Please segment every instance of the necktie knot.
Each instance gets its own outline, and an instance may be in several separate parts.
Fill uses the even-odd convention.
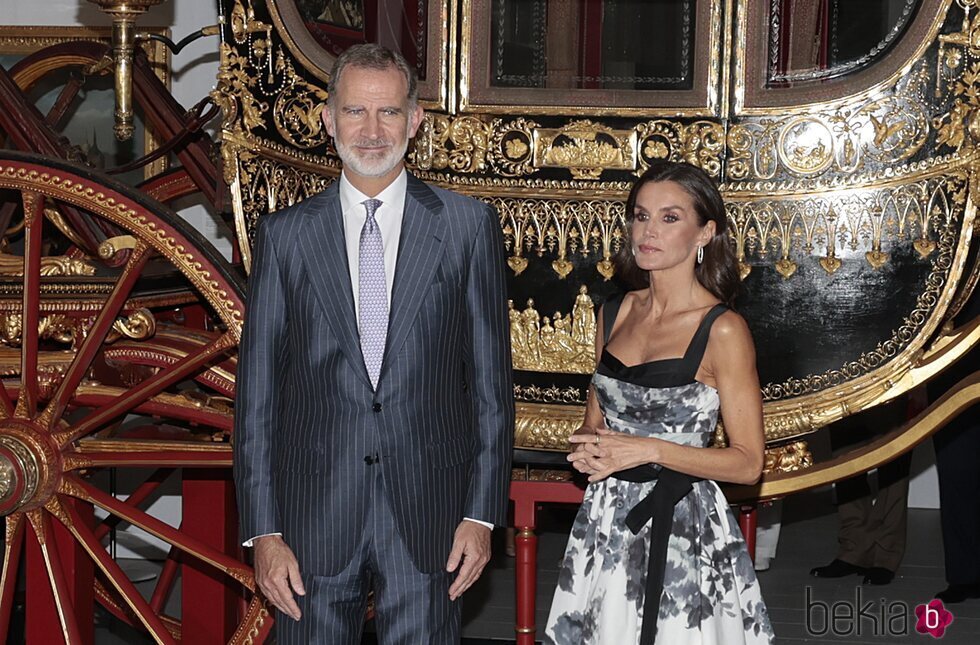
[[[375,214],[377,210],[382,204],[380,200],[371,198],[373,199],[368,199],[362,202],[366,210],[367,217],[367,221],[370,222],[375,221]]]

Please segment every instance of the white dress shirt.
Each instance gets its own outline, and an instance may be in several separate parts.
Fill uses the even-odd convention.
[[[391,308],[392,291],[404,211],[405,198],[407,189],[407,172],[403,169],[396,179],[374,198],[382,202],[375,213],[375,218],[380,231],[384,252],[384,265],[389,313]],[[339,182],[339,193],[343,218],[345,242],[350,273],[356,320],[359,322],[359,261],[360,237],[366,218],[366,209],[363,202],[371,198],[354,187],[342,172]]]
[[[377,195],[373,198],[382,202],[375,212],[375,218],[380,230],[384,252],[384,263],[388,306],[390,314],[392,293],[407,189],[407,172],[403,169],[396,179]],[[351,281],[355,315],[359,323],[359,263],[360,235],[367,216],[363,202],[372,198],[362,193],[349,182],[343,171],[338,185],[343,219],[345,242]],[[242,544],[246,547],[252,547],[255,539],[269,535],[283,535],[277,532],[253,537]],[[470,518],[463,518],[492,529],[494,524]]]

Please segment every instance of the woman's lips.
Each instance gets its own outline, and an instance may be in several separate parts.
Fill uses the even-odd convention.
[[[657,252],[661,250],[656,247],[645,245],[639,245],[638,248],[640,252],[645,253]]]

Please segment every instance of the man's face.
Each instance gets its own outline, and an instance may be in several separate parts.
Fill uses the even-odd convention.
[[[395,67],[382,70],[348,67],[342,72],[329,108],[323,114],[327,132],[334,137],[335,146],[346,172],[368,178],[380,178],[395,174],[401,170],[409,139],[414,136],[422,120],[423,112],[419,106],[409,106],[407,82],[403,74]]]

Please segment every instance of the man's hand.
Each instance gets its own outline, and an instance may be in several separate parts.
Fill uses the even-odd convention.
[[[459,525],[455,533],[453,545],[447,563],[447,571],[452,572],[460,568],[456,578],[449,590],[449,595],[451,600],[455,601],[474,583],[478,580],[485,566],[490,560],[490,543],[491,529],[472,521],[464,520]]]
[[[255,577],[258,587],[266,598],[280,611],[298,621],[301,617],[301,612],[295,601],[293,594],[305,595],[305,589],[301,580],[298,563],[291,549],[279,536],[265,536],[256,539],[254,543]]]

